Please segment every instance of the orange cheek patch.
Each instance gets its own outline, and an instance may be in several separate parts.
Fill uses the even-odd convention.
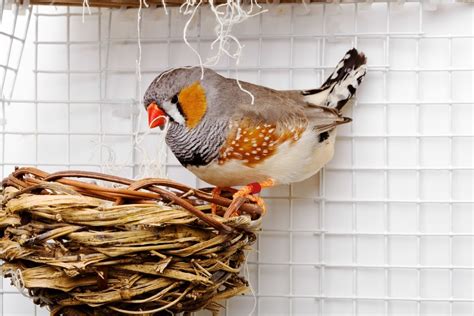
[[[227,161],[232,159],[241,160],[248,166],[253,166],[274,155],[279,145],[286,141],[298,141],[305,128],[296,128],[293,130],[286,130],[282,133],[277,131],[276,126],[271,124],[262,124],[250,127],[245,124],[241,124],[237,127],[233,128],[225,144],[221,149],[218,161],[219,164],[223,164]]]
[[[195,83],[189,86],[182,89],[178,96],[178,99],[183,111],[186,118],[186,123],[189,128],[193,128],[200,122],[206,111],[207,105],[205,91],[199,82],[195,82]]]

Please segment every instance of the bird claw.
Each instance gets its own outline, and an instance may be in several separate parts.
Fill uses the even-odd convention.
[[[263,198],[262,198],[259,196],[251,195],[247,197],[249,200],[257,204],[262,210],[262,214],[263,216],[266,212],[266,206]]]
[[[261,197],[253,195],[253,189],[251,185],[244,187],[238,191],[233,195],[233,200],[228,208],[225,213],[224,218],[230,218],[234,213],[238,212],[238,209],[248,200],[252,201],[263,209],[262,215],[265,213],[266,209],[264,201]]]

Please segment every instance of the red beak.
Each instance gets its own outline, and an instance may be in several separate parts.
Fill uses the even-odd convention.
[[[163,110],[161,110],[155,102],[153,102],[147,107],[149,128],[154,128],[158,126],[163,126],[166,122],[166,115]]]

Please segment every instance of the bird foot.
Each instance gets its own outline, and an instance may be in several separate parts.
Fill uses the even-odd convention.
[[[249,200],[255,203],[262,208],[262,215],[264,215],[266,211],[266,207],[264,201],[261,197],[253,195],[260,193],[261,189],[265,187],[269,187],[274,185],[274,180],[271,179],[266,181],[258,183],[252,183],[242,188],[236,192],[233,196],[233,200],[232,202],[224,214],[224,218],[228,218],[238,211],[238,210],[242,204]]]
[[[222,189],[219,187],[214,187],[212,190],[212,197],[215,198],[221,195]],[[211,203],[211,213],[214,215],[218,214],[217,213],[218,205],[214,203]]]

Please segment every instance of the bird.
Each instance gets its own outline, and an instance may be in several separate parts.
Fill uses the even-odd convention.
[[[176,68],[163,72],[152,81],[144,94],[143,102],[148,115],[149,128],[166,127],[165,141],[180,163],[199,178],[214,186],[213,194],[219,194],[222,188],[242,186],[233,196],[234,200],[249,199],[256,202],[264,208],[264,201],[256,195],[264,188],[302,181],[315,174],[332,159],[338,126],[352,121],[343,115],[349,102],[365,76],[367,68],[367,57],[353,47],[343,57],[329,76],[319,88],[304,90],[278,90],[222,76],[210,68],[192,67]],[[233,215],[236,207],[230,211],[225,215]]]

